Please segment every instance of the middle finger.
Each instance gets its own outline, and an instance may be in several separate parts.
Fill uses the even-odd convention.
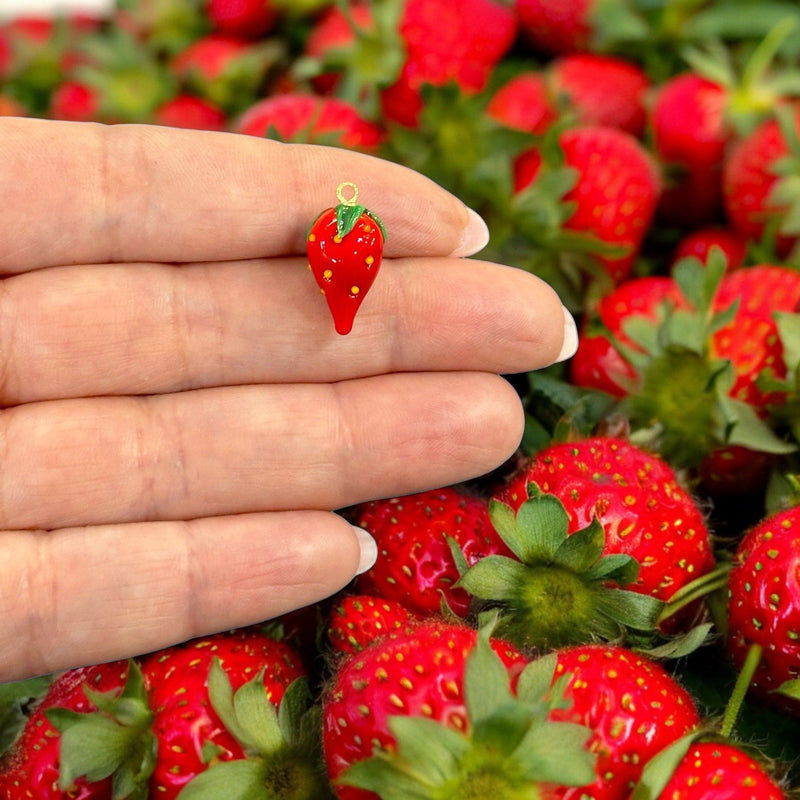
[[[555,361],[562,345],[564,317],[559,299],[546,283],[520,270],[473,260],[430,258],[387,260],[348,337],[336,335],[325,303],[302,259],[291,258],[177,266],[151,263],[55,267],[8,278],[0,283],[0,406],[41,400],[82,396],[148,394],[244,383],[336,381],[393,371],[472,370],[506,373],[532,370]]]
[[[0,411],[0,529],[58,528],[77,525],[190,518],[272,510],[335,509],[370,498],[407,493],[480,475],[501,463],[517,447],[522,429],[522,411],[516,391],[500,377],[481,372],[389,374],[339,383],[224,387],[137,398],[127,397],[82,398],[31,403]]]

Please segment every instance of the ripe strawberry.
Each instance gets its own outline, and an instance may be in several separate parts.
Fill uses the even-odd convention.
[[[617,283],[629,276],[645,235],[649,228],[660,193],[660,179],[657,168],[645,149],[635,138],[620,130],[599,126],[578,126],[564,131],[558,138],[558,152],[554,156],[538,148],[529,149],[520,156],[515,165],[515,189],[518,194],[527,189],[531,194],[531,220],[521,217],[519,221],[523,234],[528,231],[535,244],[554,249],[560,258],[571,251],[584,258],[594,250],[598,255],[596,260],[613,283]],[[565,174],[564,190],[556,200],[557,207],[549,214],[542,213],[541,204],[553,206],[552,183],[559,170]],[[560,220],[560,231],[549,227],[541,231],[542,217]]]
[[[603,555],[624,554],[636,560],[640,567],[636,580],[628,585],[628,589],[668,603],[677,591],[712,570],[715,565],[708,528],[698,506],[680,483],[674,470],[663,460],[624,440],[610,437],[592,437],[574,442],[553,444],[532,457],[495,494],[495,499],[517,510],[529,496],[528,485],[534,482],[541,492],[555,495],[564,505],[568,519],[568,530],[571,535],[598,520],[605,532]]]
[[[205,7],[205,12],[212,26],[216,32],[245,39],[258,39],[271,31],[277,19],[277,12],[270,0],[207,0]]]
[[[733,227],[746,239],[759,242],[765,235],[772,240],[779,256],[786,256],[795,244],[798,233],[794,219],[797,203],[795,188],[798,154],[797,135],[800,117],[800,107],[785,112],[780,120],[772,119],[764,122],[735,145],[726,159],[723,171],[723,185],[725,209]]]
[[[720,249],[726,261],[726,270],[731,271],[740,267],[744,264],[747,253],[747,242],[733,230],[727,227],[709,226],[692,231],[681,238],[674,251],[671,260],[672,267],[680,260],[687,257],[694,257],[699,259],[703,264],[707,263],[711,249],[715,247]]]
[[[258,101],[243,112],[233,126],[235,132],[262,137],[275,135],[284,141],[332,145],[373,152],[383,140],[383,132],[380,127],[364,119],[352,105],[342,100],[294,92],[267,97]]]
[[[112,793],[111,779],[107,776],[90,782],[84,777],[76,777],[63,789],[59,787],[59,774],[62,764],[60,750],[63,737],[46,715],[47,710],[58,708],[83,714],[97,709],[84,688],[97,692],[118,692],[124,686],[128,673],[128,662],[118,661],[111,663],[66,671],[53,681],[41,703],[30,717],[21,736],[13,747],[0,761],[0,796],[7,800],[67,800],[110,800]]]
[[[761,648],[761,656],[750,685],[751,693],[760,700],[783,708],[796,715],[800,713],[800,695],[796,692],[789,696],[781,693],[780,688],[784,683],[800,679],[800,577],[797,570],[797,554],[800,549],[800,505],[774,512],[750,529],[738,545],[729,577],[729,585],[727,647],[738,669],[742,669],[749,650],[754,646]]]
[[[308,41],[307,55],[318,62],[320,74],[345,73],[345,97],[354,100],[363,96],[365,86],[379,87],[382,118],[411,127],[415,125],[423,106],[420,90],[427,84],[440,87],[454,81],[464,93],[473,93],[483,89],[493,69],[512,44],[516,33],[516,20],[512,10],[496,0],[466,0],[456,5],[443,0],[394,0],[379,10],[361,2],[352,4],[355,30],[342,20],[343,12],[337,8],[332,8],[320,23],[321,31],[312,32]]]
[[[378,544],[380,558],[372,568],[356,579],[358,591],[398,602],[414,613],[425,616],[440,613],[443,603],[458,616],[465,617],[470,610],[470,597],[463,589],[455,587],[460,575],[448,539],[458,546],[467,565],[471,566],[487,554],[511,554],[491,525],[486,500],[449,487],[408,496],[370,502],[355,508],[353,521],[370,532]]]
[[[228,114],[237,114],[254,103],[261,95],[261,90],[269,71],[280,56],[280,47],[271,40],[250,41],[218,33],[211,33],[196,40],[175,54],[169,63],[172,75],[180,81],[187,90],[209,100]]]
[[[158,742],[157,761],[150,780],[151,794],[160,798],[173,798],[196,776],[208,769],[208,754],[212,748],[214,763],[245,759],[244,746],[224,724],[209,698],[209,677],[213,662],[218,659],[234,691],[260,675],[266,697],[273,706],[278,706],[288,686],[306,673],[298,657],[290,647],[254,630],[246,630],[194,640],[179,646],[156,652],[143,658],[141,665],[154,716],[152,728]]]
[[[209,101],[186,93],[182,93],[165,102],[155,109],[153,116],[153,123],[170,127],[216,131],[224,131],[227,126],[227,119],[225,113]]]
[[[725,87],[694,72],[689,72],[670,78],[659,87],[650,112],[650,125],[654,150],[665,169],[665,188],[659,206],[659,215],[665,223],[687,227],[708,223],[717,217],[721,207],[722,191],[722,169],[726,147],[731,135],[731,129],[726,120],[726,105],[728,101],[728,92]]]
[[[327,635],[328,641],[335,652],[341,654],[349,654],[359,652],[385,636],[394,636],[409,633],[421,620],[398,602],[365,594],[345,595],[335,606],[328,616]]]
[[[784,794],[763,765],[743,750],[728,742],[700,741],[691,745],[685,755],[679,762],[671,776],[657,795],[651,794],[645,796],[663,798],[663,800],[720,800],[724,798],[734,798],[738,800],[784,800]],[[639,795],[635,793],[631,800],[638,800]]]
[[[548,707],[542,696],[552,681],[552,663],[532,665],[522,672],[527,662],[514,648],[489,636],[489,632],[439,622],[420,625],[407,635],[384,639],[345,661],[323,699],[323,742],[326,764],[340,800],[375,800],[379,792],[392,790],[392,796],[440,797],[552,797],[550,781],[573,785],[586,781],[593,773],[591,761],[583,747],[589,732],[583,727],[545,721]]]
[[[590,50],[593,34],[592,15],[598,0],[575,0],[567,4],[559,0],[516,0],[516,8],[522,33],[540,52],[551,55]]]
[[[535,134],[543,134],[558,117],[555,105],[549,91],[546,78],[543,72],[528,70],[516,74],[498,89],[493,94],[487,105],[486,111],[489,116],[510,127]]]
[[[611,337],[621,331],[626,335],[612,340],[589,320],[577,353],[572,378],[576,383],[626,396],[621,408],[637,431],[651,429],[653,446],[673,465],[699,470],[706,489],[716,494],[757,490],[766,478],[764,470],[773,455],[790,452],[791,447],[779,437],[765,420],[768,404],[780,404],[786,397],[785,391],[759,383],[761,373],[781,380],[787,373],[774,311],[794,312],[800,302],[800,276],[788,268],[763,265],[726,273],[726,261],[718,251],[705,266],[693,258],[680,261],[672,273],[683,299],[676,302],[667,278],[650,282],[640,299],[640,309],[634,318],[625,316],[638,284],[622,288],[618,305],[616,291],[609,294],[600,304]],[[753,482],[745,486],[742,479],[749,472]],[[660,309],[656,304],[666,299],[667,304]],[[627,346],[626,337],[636,346]]]
[[[567,800],[591,797],[595,800],[627,800],[646,763],[664,748],[699,727],[700,715],[691,696],[660,664],[624,648],[613,646],[589,644],[557,651],[556,678],[567,676],[564,697],[566,706],[550,711],[550,719],[585,725],[593,732],[586,747],[597,756],[595,782],[581,787],[558,790],[555,796]]]
[[[628,320],[635,318],[649,321],[655,328],[662,321],[664,304],[668,303],[670,308],[685,307],[686,302],[678,286],[669,276],[631,277],[603,296],[588,309],[582,320],[578,349],[569,363],[570,379],[576,386],[591,387],[621,398],[637,386],[637,372],[618,350],[616,342],[628,347],[637,347],[625,331]]]
[[[547,76],[550,93],[564,109],[575,116],[579,122],[590,125],[601,125],[620,129],[638,137],[643,133],[646,115],[644,101],[651,83],[642,68],[630,61],[613,56],[589,53],[570,53],[554,59],[547,68]]]
[[[99,92],[86,84],[73,80],[67,80],[58,86],[51,96],[48,116],[53,119],[71,121],[100,121],[100,99]]]
[[[351,331],[355,315],[374,281],[380,268],[386,234],[380,219],[357,202],[358,190],[354,185],[344,183],[337,188],[338,204],[322,212],[312,224],[307,235],[308,265],[329,307],[337,333],[344,335]],[[348,187],[354,192],[346,199],[343,193]]]

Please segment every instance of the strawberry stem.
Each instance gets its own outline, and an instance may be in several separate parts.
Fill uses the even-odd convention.
[[[760,662],[763,648],[756,644],[751,644],[726,707],[721,726],[720,732],[723,737],[729,738],[735,725],[738,715],[754,674]]]

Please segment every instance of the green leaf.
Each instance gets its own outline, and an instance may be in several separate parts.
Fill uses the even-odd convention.
[[[234,693],[229,679],[218,657],[215,656],[210,667],[208,682],[208,691],[211,704],[227,730],[239,741],[244,732],[240,730],[235,713],[233,699]]]
[[[538,658],[526,665],[519,677],[517,687],[517,698],[529,704],[541,704],[549,693],[554,680],[557,663],[557,656],[554,652]]]
[[[551,560],[560,545],[566,540],[568,535],[569,519],[563,504],[555,495],[541,494],[524,501],[516,513],[516,540],[507,543],[514,553],[525,563],[547,562]]]
[[[599,590],[596,594],[596,599],[598,610],[610,619],[628,628],[643,631],[653,631],[657,629],[658,620],[665,604],[656,598],[628,590],[610,588]]]
[[[343,237],[347,235],[352,231],[361,215],[366,211],[365,206],[358,204],[350,204],[340,203],[335,208],[337,228],[337,232],[339,236]]]
[[[800,367],[800,313],[776,312],[774,317],[783,348],[783,360],[786,365],[788,374],[794,375]]]
[[[644,767],[641,777],[632,794],[630,800],[655,800],[660,797],[677,766],[685,756],[694,741],[701,735],[702,731],[695,731],[677,740],[650,759]]]
[[[761,452],[777,454],[788,454],[793,452],[797,449],[795,445],[778,437],[771,427],[758,416],[754,408],[748,404],[726,396],[718,399],[718,406],[726,423],[726,428],[722,434],[722,443],[733,445],[738,445]]]
[[[354,763],[334,782],[339,785],[350,786],[374,792],[383,800],[438,800],[438,794],[434,793],[436,788],[421,783],[415,774],[409,774],[405,764],[398,764],[396,759],[391,759],[382,753],[370,758]]]
[[[55,726],[62,730],[60,750],[61,766],[59,784],[64,791],[79,777],[84,776],[90,782],[102,780],[110,775],[127,760],[139,734],[137,730],[120,726],[111,718],[102,714],[76,714],[65,709],[54,709],[52,714],[48,713],[48,717]]]
[[[620,553],[618,554],[611,554],[602,558],[586,571],[584,577],[591,581],[615,581],[619,586],[624,587],[634,582],[638,576],[640,567],[638,561],[630,555]]]
[[[520,562],[504,556],[490,555],[479,560],[460,578],[456,585],[463,588],[475,597],[486,600],[503,601],[512,600],[519,595],[520,588],[524,583],[528,568]]]
[[[0,756],[9,749],[23,729],[27,720],[26,707],[44,696],[52,680],[51,676],[43,676],[32,679],[0,684]]]
[[[272,800],[265,785],[266,769],[264,762],[257,759],[241,759],[219,763],[195,776],[180,792],[178,796],[179,800],[218,800],[223,797],[227,800]]]
[[[604,528],[598,519],[594,518],[589,525],[569,535],[558,548],[553,558],[554,563],[581,574],[586,572],[601,558],[606,541]]]
[[[510,689],[508,672],[498,656],[492,648],[489,639],[490,629],[485,626],[479,630],[475,646],[466,660],[464,682],[465,703],[470,721],[475,725],[485,717],[492,715],[497,708],[511,702],[513,696]]]
[[[800,700],[800,679],[792,679],[782,683],[775,691],[775,693],[797,700]]]
[[[262,669],[257,676],[240,687],[233,697],[233,705],[237,723],[246,738],[241,741],[247,748],[261,755],[272,754],[285,745],[279,723],[277,710],[267,697],[264,685],[264,672]]]
[[[596,757],[585,748],[592,732],[588,727],[572,723],[562,722],[542,721],[532,727],[516,752],[514,760],[518,763],[523,773],[532,781],[551,782],[565,786],[582,786],[593,783],[597,777],[595,770]]]
[[[470,746],[469,740],[462,734],[428,718],[396,715],[391,717],[388,722],[389,729],[397,741],[397,759],[413,767],[414,774],[422,778],[422,782],[429,785],[439,785],[458,772],[460,764]]]
[[[281,739],[288,744],[297,744],[302,735],[301,720],[308,711],[312,704],[312,697],[307,678],[301,677],[293,681],[286,689],[280,703],[277,715]]]

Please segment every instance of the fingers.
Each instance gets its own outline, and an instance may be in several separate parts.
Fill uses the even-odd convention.
[[[326,304],[302,259],[287,259],[192,265],[126,264],[52,268],[5,279],[0,297],[0,405],[66,397],[112,394],[153,394],[195,388],[248,383],[336,381],[386,372],[468,370],[508,373],[537,369],[556,360],[564,343],[564,317],[559,299],[546,283],[523,271],[471,260],[430,258],[388,260],[361,309],[352,333],[345,338],[335,333]]]
[[[493,469],[513,453],[522,434],[523,415],[517,393],[501,378],[486,373],[456,372],[385,375],[333,384],[240,386],[142,398],[106,398],[63,400],[17,406],[0,413],[0,529],[52,529],[78,525],[150,520],[184,519],[269,510],[336,509],[370,498],[406,493],[465,480]]]
[[[472,253],[485,245],[486,227],[454,197],[422,176],[400,165],[337,148],[289,145],[250,136],[134,125],[105,126],[7,117],[0,119],[0,174],[4,192],[0,234],[0,273],[11,274],[52,265],[138,261],[178,262],[228,260],[303,253],[306,229],[322,210],[336,204],[336,187],[348,180],[360,187],[359,200],[382,218],[389,232],[387,256]]]
[[[345,585],[369,558],[350,525],[335,515],[320,511],[253,514],[188,521],[74,528],[48,532],[0,531],[0,682],[82,665],[132,656],[203,634],[258,622],[327,597]]]

